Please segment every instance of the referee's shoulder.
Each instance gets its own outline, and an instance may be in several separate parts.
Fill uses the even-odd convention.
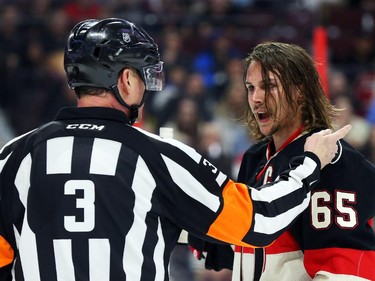
[[[0,152],[0,157],[1,159],[5,157],[10,153],[20,146],[20,144],[25,142],[30,136],[34,134],[37,129],[34,129],[16,137],[7,142],[1,149]]]
[[[1,148],[0,153],[0,159],[4,159],[8,155],[16,150],[22,149],[23,150],[27,150],[37,142],[38,140],[45,139],[48,134],[48,130],[50,133],[52,128],[56,126],[56,122],[50,122],[43,125],[42,126],[29,131],[14,138],[9,141]]]
[[[162,137],[154,133],[149,132],[141,128],[135,127],[134,128],[141,133],[140,134],[144,136],[144,140],[139,139],[138,141],[146,145],[150,145],[155,150],[161,153],[172,154],[170,155],[176,156],[173,154],[182,152],[187,154],[191,156],[193,155],[197,155],[197,151],[192,147],[178,140],[171,137]],[[147,144],[147,142],[151,142],[149,143]]]

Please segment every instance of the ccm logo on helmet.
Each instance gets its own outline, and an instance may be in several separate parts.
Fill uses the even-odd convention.
[[[99,126],[94,124],[70,124],[66,126],[66,129],[73,129],[90,130],[94,130],[101,131],[106,127],[103,125]]]

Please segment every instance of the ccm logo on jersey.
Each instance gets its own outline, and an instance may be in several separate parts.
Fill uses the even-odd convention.
[[[99,126],[94,124],[70,124],[66,126],[66,129],[73,129],[90,130],[94,130],[101,131],[106,127],[103,125]]]

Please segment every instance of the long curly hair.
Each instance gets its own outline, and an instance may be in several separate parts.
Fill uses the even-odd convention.
[[[289,106],[294,115],[289,117],[294,118],[300,105],[305,132],[317,128],[332,128],[332,119],[340,111],[333,106],[325,94],[314,62],[310,55],[302,48],[296,45],[278,42],[266,42],[258,45],[252,51],[243,61],[243,71],[244,73],[243,80],[245,84],[247,70],[251,62],[255,61],[260,63],[262,71],[262,77],[265,84],[265,100],[273,98],[267,85],[270,85],[269,73],[273,73],[279,80]],[[258,126],[254,115],[248,105],[243,119],[249,130],[251,135],[254,140],[260,140],[265,138]],[[303,96],[303,104],[299,105],[296,98],[297,92]]]

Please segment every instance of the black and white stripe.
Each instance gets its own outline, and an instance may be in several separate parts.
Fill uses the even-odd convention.
[[[11,142],[0,152],[0,204],[1,218],[8,218],[5,222],[0,221],[0,232],[18,252],[13,267],[13,280],[38,281],[63,281],[67,280],[114,281],[126,280],[133,281],[168,281],[168,267],[169,257],[182,228],[204,237],[224,207],[223,188],[232,182],[192,148],[174,140],[167,140],[128,125],[122,114],[112,109],[92,109],[62,110],[56,121]],[[309,158],[303,158],[309,162],[287,174],[288,181],[277,183],[290,187],[289,193],[299,193],[299,198],[286,210],[274,213],[268,217],[268,211],[282,208],[278,198],[288,194],[276,194],[266,188],[259,191],[253,190],[250,196],[253,201],[256,222],[249,230],[249,236],[257,232],[270,239],[266,234],[286,227],[279,221],[290,221],[308,203],[306,177],[317,178],[316,163]],[[249,217],[250,208],[244,205],[241,210]],[[236,192],[236,186],[228,186],[231,191]],[[245,236],[243,242],[248,243],[252,240]],[[262,212],[262,205],[266,206],[267,212]],[[222,231],[230,233],[230,228]],[[243,191],[246,187],[241,185]]]

